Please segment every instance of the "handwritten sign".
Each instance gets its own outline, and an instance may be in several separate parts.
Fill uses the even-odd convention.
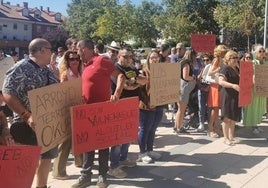
[[[81,84],[81,79],[78,79],[51,85],[33,90],[28,93],[32,113],[34,121],[36,124],[36,133],[37,137],[38,145],[42,146],[42,153],[43,153],[55,147],[71,136],[71,130],[70,107],[82,103]]]
[[[24,146],[20,145],[22,146],[0,146],[0,171],[1,187],[16,188],[18,187],[23,188],[27,188],[31,187],[34,177],[35,172],[38,165],[38,164],[41,148],[40,146]]]
[[[159,63],[157,64],[151,64],[150,71],[151,71],[150,78],[150,104],[154,106],[162,105],[171,103],[178,102],[180,97],[180,85],[181,71],[180,64],[178,63]]]
[[[268,97],[268,81],[267,76],[268,66],[266,65],[255,65],[255,92],[257,96],[263,96]]]
[[[216,36],[212,34],[192,34],[191,37],[191,46],[195,51],[200,52],[213,52],[216,45]]]
[[[122,99],[117,103],[115,104],[108,101],[106,102],[75,106],[71,108],[72,128],[73,135],[72,138],[73,146],[73,150],[74,154],[78,154],[99,149],[101,149],[120,144],[126,143],[137,140],[138,130],[138,125],[139,113],[138,102],[139,102],[137,97],[132,97],[130,98]]]
[[[246,106],[250,104],[251,102],[252,96],[253,78],[253,66],[252,62],[240,62],[240,77],[239,88],[240,86],[239,95],[239,101],[238,103],[239,107]]]

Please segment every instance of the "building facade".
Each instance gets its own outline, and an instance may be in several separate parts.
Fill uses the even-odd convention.
[[[38,7],[33,8],[29,8],[27,2],[25,2],[20,6],[19,4],[15,5],[11,5],[10,2],[5,2],[2,0],[0,0],[0,49],[3,49],[7,54],[14,50],[18,52],[21,56],[29,50],[27,48],[30,41],[35,38],[40,37],[58,27],[63,21],[63,16],[58,12],[52,12],[48,6],[45,10],[41,5],[39,9]]]

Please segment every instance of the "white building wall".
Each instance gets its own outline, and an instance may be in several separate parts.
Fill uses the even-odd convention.
[[[30,41],[32,38],[32,23],[28,22],[24,22],[17,20],[16,21],[10,20],[0,20],[0,26],[2,26],[2,30],[0,30],[0,40],[13,40],[26,41]],[[17,29],[14,29],[13,27],[16,22],[17,26]],[[24,25],[27,25],[27,30],[24,30]],[[14,38],[15,36],[15,40]]]

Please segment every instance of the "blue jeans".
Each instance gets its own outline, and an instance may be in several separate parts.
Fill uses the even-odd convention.
[[[153,146],[155,135],[156,130],[162,118],[163,114],[163,107],[161,106],[158,107],[157,106],[155,111],[141,110],[140,109],[139,124],[139,128],[138,139],[140,151],[140,153],[144,153],[146,152],[153,151]]]
[[[113,169],[118,167],[119,166],[119,162],[122,161],[123,161],[127,159],[128,151],[130,144],[128,143],[124,144],[111,147],[110,156],[110,167]]]
[[[199,115],[199,122],[203,124],[204,124],[204,123],[206,120],[207,113],[208,109],[207,104],[208,96],[208,92],[200,90],[198,90],[198,99]]]

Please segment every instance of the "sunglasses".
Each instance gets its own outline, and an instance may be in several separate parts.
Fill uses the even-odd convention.
[[[238,59],[238,57],[232,57],[229,59]]]
[[[265,51],[264,50],[260,50],[259,53],[264,53]]]
[[[205,62],[209,61],[209,59],[203,59],[204,63]]]
[[[81,59],[79,58],[69,58],[70,61],[79,61]]]
[[[245,59],[251,59],[251,57],[245,57]]]
[[[133,56],[126,55],[125,56],[121,56],[125,59],[131,59],[132,57]]]

